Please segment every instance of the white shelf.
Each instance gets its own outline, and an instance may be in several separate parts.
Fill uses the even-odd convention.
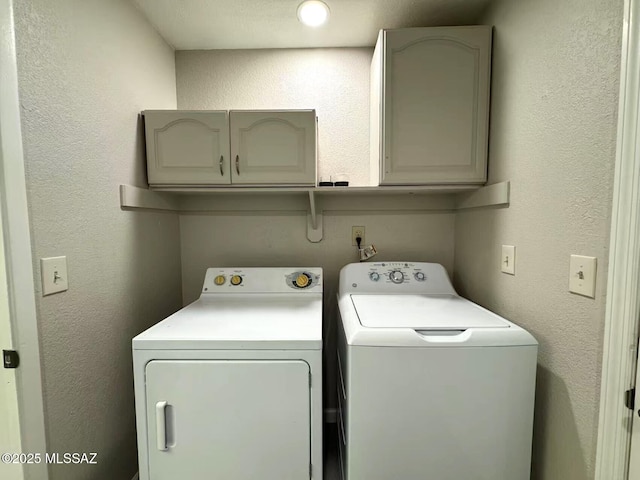
[[[392,186],[370,187],[234,187],[226,188],[204,187],[161,187],[152,190],[128,185],[120,185],[120,206],[126,210],[148,210],[184,213],[244,211],[307,211],[307,238],[312,242],[319,242],[322,238],[322,211],[454,211],[473,208],[504,207],[509,205],[510,185],[508,181],[482,187],[474,186]],[[390,203],[388,195],[396,196]]]
[[[196,186],[192,187],[174,186],[151,187],[149,191],[187,194],[215,194],[219,193],[230,194],[241,194],[256,193],[263,194],[312,192],[325,195],[360,194],[454,194],[480,190],[486,188],[476,185],[432,185],[428,186],[363,186],[341,187],[289,187],[285,186],[245,187],[238,186],[230,187],[218,187]]]

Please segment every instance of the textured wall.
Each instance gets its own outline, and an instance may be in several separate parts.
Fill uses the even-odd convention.
[[[190,303],[199,297],[207,266],[322,266],[325,270],[325,314],[333,313],[339,270],[346,264],[358,261],[356,248],[351,246],[351,226],[356,225],[365,226],[367,243],[374,243],[379,252],[375,261],[395,261],[399,260],[430,261],[441,263],[451,272],[453,265],[453,240],[454,214],[448,212],[434,213],[418,213],[326,212],[323,219],[324,237],[320,243],[312,243],[306,240],[306,216],[293,213],[269,214],[261,215],[250,211],[216,215],[182,214],[180,220],[182,243],[183,289],[184,303]]]
[[[623,0],[508,0],[498,1],[486,15],[483,23],[495,25],[489,173],[491,182],[511,180],[512,200],[510,208],[459,213],[456,222],[455,283],[471,299],[528,328],[540,342],[532,479],[583,480],[593,478],[596,446],[611,198],[616,135],[616,118]],[[587,298],[568,293],[569,255],[573,253],[598,257],[596,299]],[[516,277],[499,273],[501,244],[516,245]]]
[[[120,211],[117,186],[122,183],[144,186],[143,137],[138,112],[146,108],[176,108],[174,53],[127,0],[16,0],[17,51],[27,176],[42,352],[49,452],[98,452],[99,466],[52,466],[52,480],[129,480],[137,470],[130,338],[145,328],[180,307],[179,221],[177,215]],[[68,256],[69,291],[51,296],[40,296],[39,257],[64,255]]]
[[[176,51],[178,107],[184,109],[294,109],[316,108],[319,121],[318,132],[319,176],[346,173],[352,185],[367,185],[369,181],[369,147],[368,126],[369,104],[369,72],[372,50],[367,48],[341,49],[275,50],[242,50]]]

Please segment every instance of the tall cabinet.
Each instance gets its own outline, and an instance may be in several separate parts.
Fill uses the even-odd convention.
[[[454,184],[480,184],[486,182],[492,28],[488,26],[413,28],[381,31],[375,48],[371,71],[371,181],[383,185]]]

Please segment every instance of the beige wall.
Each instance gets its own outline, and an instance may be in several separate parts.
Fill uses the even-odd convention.
[[[596,444],[613,167],[616,141],[616,117],[621,36],[622,0],[507,0],[497,1],[484,18],[484,23],[495,25],[494,42],[489,181],[511,180],[512,202],[508,209],[458,213],[456,220],[455,283],[464,295],[528,328],[540,342],[533,464],[533,480],[581,480],[593,478]],[[598,257],[598,274],[595,300],[568,293],[569,255],[573,253]],[[500,273],[500,244],[516,245],[516,277]]]
[[[17,50],[28,189],[44,379],[45,406],[49,452],[98,452],[98,466],[51,466],[52,480],[129,480],[137,470],[131,358],[131,337],[181,306],[180,289],[179,222],[177,215],[120,211],[117,186],[121,183],[145,186],[143,137],[138,113],[145,108],[176,108],[174,53],[127,0],[15,0]],[[38,258],[66,254],[69,273],[69,291],[51,296],[41,297]]]
[[[183,287],[184,303],[190,303],[199,297],[207,266],[322,266],[325,270],[325,314],[333,313],[339,272],[341,266],[358,261],[356,248],[351,246],[351,225],[365,225],[368,242],[373,242],[379,252],[376,261],[396,261],[409,259],[415,261],[434,261],[443,264],[450,273],[453,265],[453,237],[454,217],[452,213],[444,211],[427,213],[326,212],[323,219],[324,229],[324,239],[318,243],[312,243],[306,240],[306,216],[294,212],[270,213],[235,212],[230,214],[183,214],[180,218],[182,243]]]
[[[182,109],[296,109],[316,108],[318,117],[319,176],[347,173],[351,185],[369,185],[369,68],[373,50],[368,48],[343,48],[334,49],[232,50],[188,51],[176,51],[178,107]]]

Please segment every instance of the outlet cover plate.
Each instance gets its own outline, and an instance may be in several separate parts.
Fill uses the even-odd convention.
[[[501,271],[506,274],[515,275],[515,246],[511,245],[502,245],[501,262]]]
[[[571,255],[570,260],[570,268],[569,291],[586,297],[595,298],[595,292],[597,265],[596,257],[583,256],[579,255]]]
[[[68,290],[68,282],[66,256],[61,256],[57,257],[41,258],[41,268],[42,288],[43,296],[45,296]]]
[[[361,245],[363,249],[365,245],[365,227],[363,226],[352,226],[352,246],[357,246],[356,238],[361,235]]]

